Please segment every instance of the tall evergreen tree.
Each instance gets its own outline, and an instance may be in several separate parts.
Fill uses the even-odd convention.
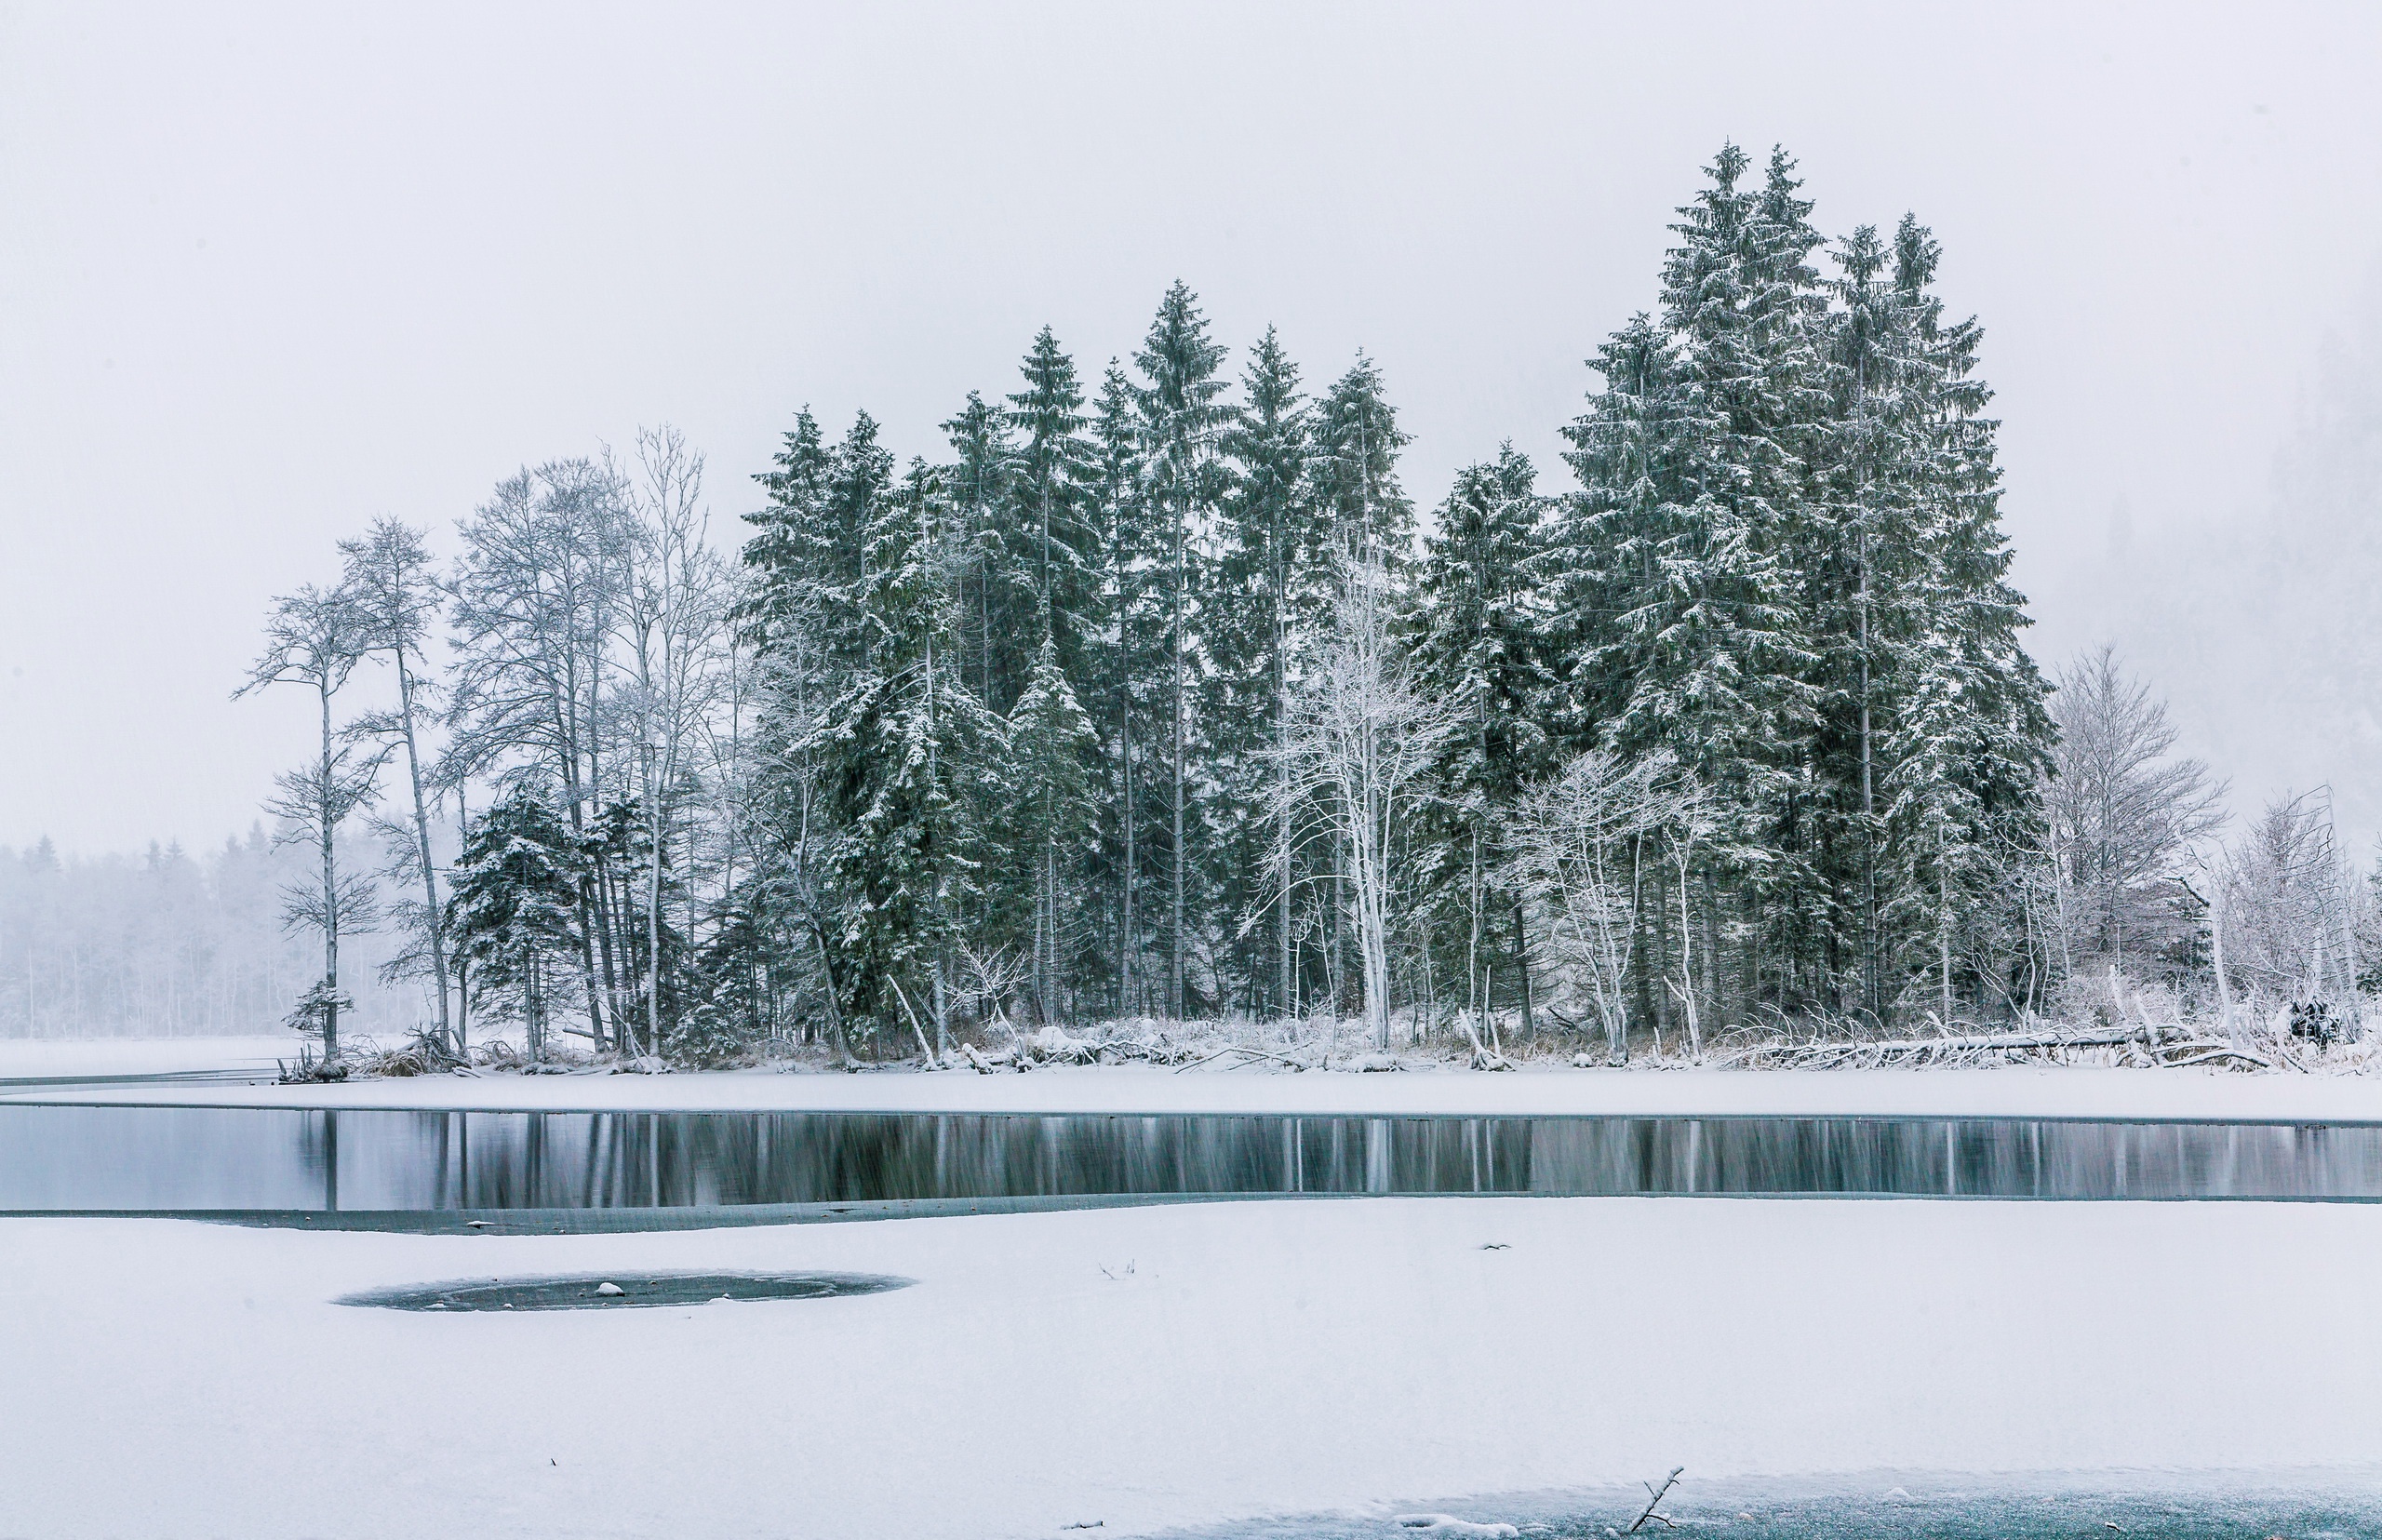
[[[1906,569],[1911,592],[1899,607],[1911,635],[1891,703],[1894,719],[1882,745],[1893,805],[1886,811],[1896,844],[1896,905],[1906,940],[1931,939],[1933,957],[1905,957],[1906,978],[1934,972],[1938,1010],[1948,1016],[1957,986],[1955,950],[1961,929],[1980,929],[2006,897],[1999,877],[2014,852],[2036,847],[2041,818],[2039,791],[2054,736],[2047,707],[2048,688],[2023,647],[2024,598],[2006,582],[2011,555],[2000,528],[1996,422],[1983,415],[1991,393],[1975,373],[1982,331],[1974,319],[1947,326],[1932,286],[1941,249],[1927,230],[1907,215],[1895,234],[1894,283],[1902,332],[1903,410],[1911,442],[1899,465],[1914,516]],[[1981,959],[1967,966],[1978,988],[2001,984]]]
[[[1618,337],[1609,361],[1653,366],[1636,380],[1659,391],[1659,407],[1622,400],[1623,421],[1607,424],[1594,411],[1572,427],[1572,464],[1588,489],[1581,524],[1598,549],[1586,564],[1610,585],[1611,618],[1559,665],[1567,675],[1613,679],[1612,715],[1600,726],[1606,743],[1631,758],[1667,749],[1722,801],[1721,880],[1737,892],[1746,995],[1788,997],[1810,983],[1796,947],[1808,934],[1808,910],[1828,902],[1813,877],[1805,847],[1818,654],[1809,628],[1799,559],[1814,543],[1813,483],[1805,456],[1824,410],[1816,346],[1817,281],[1805,260],[1816,243],[1783,154],[1760,189],[1741,186],[1747,157],[1730,144],[1707,170],[1709,185],[1672,228],[1680,239],[1664,268],[1660,349]],[[1614,469],[1634,473],[1625,484],[1593,479]],[[1658,429],[1652,443],[1634,442],[1647,425]],[[1775,981],[1764,979],[1764,943]]]
[[[1233,491],[1224,506],[1214,602],[1206,639],[1214,670],[1211,741],[1223,786],[1223,903],[1225,915],[1238,917],[1237,960],[1250,986],[1251,1006],[1287,1014],[1297,1010],[1293,902],[1299,887],[1292,848],[1292,813],[1279,789],[1291,768],[1283,754],[1299,661],[1331,623],[1332,553],[1308,475],[1312,415],[1299,389],[1299,373],[1270,326],[1253,351],[1242,381],[1246,406],[1223,442],[1235,468]]]
[[[1064,1010],[1080,943],[1085,939],[1079,882],[1093,825],[1087,765],[1096,748],[1097,735],[1061,664],[1054,636],[1047,625],[1027,685],[1010,716],[1009,730],[1015,767],[1013,795],[1008,805],[1012,844],[1030,868],[1032,984],[1037,1015],[1048,1024]]]
[[[447,925],[475,1010],[486,1019],[521,1021],[530,1059],[542,1058],[553,1015],[569,1005],[576,957],[580,950],[580,893],[586,863],[583,841],[542,796],[527,784],[518,784],[471,824],[452,875]]]
[[[1151,716],[1150,685],[1162,657],[1150,596],[1153,579],[1138,408],[1131,382],[1114,359],[1106,368],[1094,407],[1087,500],[1095,543],[1094,580],[1100,625],[1088,642],[1082,697],[1102,742],[1095,775],[1100,821],[1092,880],[1117,1012],[1127,1015],[1143,1009],[1148,971],[1142,965],[1150,850],[1144,835],[1150,800],[1149,746],[1158,737]]]
[[[864,576],[849,601],[863,638],[863,657],[827,708],[813,738],[829,834],[824,861],[837,928],[833,936],[844,1019],[890,1038],[907,1027],[923,1036],[929,1012],[939,1034],[945,1028],[955,941],[978,891],[987,810],[1007,795],[1007,729],[963,678],[958,575],[966,560],[950,504],[935,473],[915,460],[899,486],[873,498],[866,522]]]
[[[1149,554],[1158,568],[1154,595],[1164,637],[1168,796],[1166,847],[1169,891],[1167,1010],[1175,1018],[1185,1014],[1189,927],[1194,920],[1196,839],[1204,844],[1195,755],[1200,728],[1193,708],[1204,663],[1198,641],[1209,579],[1211,526],[1229,487],[1229,467],[1218,450],[1233,415],[1224,400],[1223,345],[1212,341],[1195,295],[1179,280],[1168,290],[1135,361],[1143,380],[1136,392],[1143,460],[1143,497],[1156,547]]]
[[[1360,353],[1355,364],[1337,381],[1318,407],[1314,430],[1313,481],[1335,542],[1354,559],[1372,552],[1394,576],[1412,556],[1415,531],[1413,506],[1403,491],[1397,469],[1398,455],[1411,440],[1398,427],[1378,364]]]
[[[829,833],[824,781],[834,740],[827,730],[830,708],[872,656],[864,607],[870,572],[868,542],[892,478],[892,457],[878,444],[877,422],[863,411],[839,445],[827,446],[813,416],[805,408],[761,482],[769,502],[747,518],[757,527],[743,556],[750,576],[742,618],[744,640],[755,655],[757,707],[749,811],[764,858],[757,879],[768,898],[765,953],[747,966],[809,957],[821,980],[817,998],[837,1045],[846,1047],[840,916],[833,906],[826,856]]]
[[[1007,397],[1006,423],[1013,438],[1005,484],[1010,541],[1020,548],[1020,567],[1028,579],[1037,623],[1045,606],[1061,667],[1079,692],[1086,681],[1085,635],[1101,621],[1097,571],[1099,541],[1092,521],[1095,449],[1086,434],[1085,398],[1073,363],[1046,325],[1037,335],[1021,367],[1024,389]]]
[[[1428,848],[1421,874],[1435,915],[1457,921],[1467,1008],[1485,1009],[1490,954],[1503,951],[1505,969],[1519,987],[1527,959],[1519,914],[1511,915],[1512,950],[1501,949],[1495,879],[1508,858],[1507,838],[1524,786],[1552,768],[1551,740],[1541,716],[1553,684],[1538,649],[1546,618],[1536,574],[1547,540],[1548,500],[1537,494],[1532,462],[1506,443],[1493,462],[1465,467],[1438,514],[1418,574],[1418,622],[1410,652],[1413,682],[1425,698],[1445,703],[1457,724],[1439,746],[1430,773]]]
[[[988,708],[999,714],[1014,702],[1032,655],[1030,624],[1037,611],[1031,533],[1015,520],[1008,482],[1011,467],[1006,417],[972,390],[959,413],[943,424],[954,459],[943,477],[965,562],[958,576],[961,625],[969,656],[968,677]]]

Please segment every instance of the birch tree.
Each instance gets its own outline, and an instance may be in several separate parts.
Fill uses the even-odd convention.
[[[1668,756],[1657,754],[1629,761],[1608,750],[1590,750],[1571,759],[1559,774],[1529,790],[1519,805],[1505,879],[1541,917],[1555,963],[1567,983],[1593,1011],[1613,1059],[1626,1058],[1632,979],[1639,934],[1639,905],[1653,865],[1668,850],[1685,870],[1713,823],[1703,794]]]
[[[341,1011],[349,1002],[339,983],[341,935],[368,931],[378,917],[369,877],[341,871],[337,841],[344,821],[375,799],[381,755],[364,751],[334,728],[332,699],[348,682],[364,652],[364,630],[354,596],[343,589],[324,590],[310,584],[278,599],[266,627],[266,647],[234,698],[279,682],[301,685],[314,691],[318,711],[318,752],[307,764],[280,775],[267,809],[282,822],[281,842],[308,842],[320,855],[317,880],[286,889],[285,924],[318,931],[324,947],[322,975],[301,998],[291,1019],[320,1034],[326,1064],[339,1057],[338,1024]]]
[[[590,836],[612,765],[607,744],[611,662],[607,647],[619,612],[625,525],[624,494],[616,475],[586,459],[548,462],[507,479],[461,529],[464,550],[449,581],[450,613],[459,657],[451,680],[449,758],[457,773],[511,778],[540,774],[553,784],[575,836]],[[619,1026],[618,972],[609,910],[609,874],[601,859],[580,868],[582,921],[575,929],[593,1040],[606,1045],[608,1014]]]
[[[2223,824],[2225,788],[2200,760],[2174,753],[2179,735],[2148,685],[2125,673],[2113,648],[2105,646],[2074,659],[2060,674],[2050,709],[2061,733],[2053,771],[2044,788],[2048,830],[2073,971],[2085,972],[2094,964],[2152,964],[2193,928],[2177,904],[2179,873],[2193,847]]]
[[[1424,776],[1458,719],[1455,708],[1415,689],[1390,631],[1389,575],[1379,561],[1358,558],[1348,565],[1332,634],[1302,682],[1284,743],[1275,752],[1289,773],[1277,781],[1277,794],[1293,810],[1312,810],[1324,834],[1343,850],[1361,977],[1363,1021],[1377,1048],[1388,1049],[1391,992],[1389,952],[1400,887],[1401,829],[1424,797]]]
[[[436,569],[422,531],[386,516],[375,521],[363,538],[339,542],[344,561],[342,588],[353,596],[359,647],[389,660],[398,689],[398,709],[359,721],[359,730],[403,745],[411,802],[411,859],[404,864],[422,885],[422,904],[417,921],[421,946],[430,968],[439,1037],[460,1056],[465,1044],[449,1010],[449,985],[436,863],[433,849],[422,737],[422,715],[438,689],[424,656],[431,632],[442,610]]]
[[[658,1051],[663,1040],[663,877],[688,771],[718,696],[729,596],[725,570],[707,544],[701,502],[703,462],[676,429],[665,426],[638,434],[631,525],[623,531],[618,613],[625,643],[622,714],[636,731],[634,748],[637,804],[647,825],[642,936],[647,953],[641,971],[644,1051]],[[633,1030],[623,1036],[633,1051],[638,1048]]]

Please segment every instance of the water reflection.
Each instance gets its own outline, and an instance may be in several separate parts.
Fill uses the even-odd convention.
[[[2382,1197],[2382,1126],[1983,1119],[1541,1118],[1530,1118],[431,1112],[50,1106],[0,1107],[0,1209],[452,1209],[672,1207],[935,1199],[1173,1193],[1857,1194],[2061,1199]]]

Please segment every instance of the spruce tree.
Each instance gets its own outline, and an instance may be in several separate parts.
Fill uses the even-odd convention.
[[[1206,645],[1214,667],[1211,738],[1222,790],[1223,912],[1238,918],[1237,961],[1249,984],[1251,1006],[1287,1014],[1297,1009],[1292,906],[1297,888],[1290,808],[1278,789],[1291,769],[1281,755],[1300,658],[1323,632],[1332,615],[1332,555],[1308,474],[1312,415],[1299,387],[1299,372],[1269,326],[1242,376],[1245,406],[1223,442],[1234,466],[1234,486],[1222,512],[1222,538]]]
[[[1021,367],[1024,389],[1007,397],[1006,423],[1013,438],[1004,486],[1010,540],[1020,548],[1019,566],[1029,581],[1036,623],[1045,609],[1060,663],[1078,691],[1085,682],[1084,635],[1101,620],[1097,580],[1098,539],[1092,522],[1095,450],[1086,433],[1085,399],[1074,365],[1047,326],[1037,333]]]
[[[1335,382],[1316,411],[1312,475],[1318,497],[1337,545],[1354,560],[1371,553],[1396,575],[1412,555],[1415,514],[1398,475],[1397,458],[1411,438],[1398,428],[1396,413],[1386,398],[1385,382],[1377,364],[1360,353],[1356,363]]]
[[[1037,1017],[1046,1024],[1056,1020],[1069,996],[1078,944],[1085,935],[1077,897],[1087,844],[1094,827],[1087,764],[1097,745],[1096,732],[1061,663],[1054,636],[1047,625],[1031,674],[1008,724],[1015,773],[1007,821],[1013,847],[1030,866],[1032,984]]]
[[[2000,529],[1996,422],[1983,415],[1991,393],[1975,373],[1982,330],[1973,319],[1947,326],[1932,285],[1941,250],[1928,231],[1907,215],[1896,232],[1894,259],[1906,449],[1897,466],[1911,513],[1907,595],[1897,608],[1911,638],[1892,691],[1893,722],[1883,740],[1895,903],[1889,916],[1902,942],[1904,979],[1913,983],[1932,973],[1936,1009],[1947,1015],[1961,985],[2009,984],[1979,973],[1959,978],[1955,948],[1961,932],[1989,929],[2005,900],[2001,876],[2013,853],[2038,845],[2041,787],[2054,738],[2044,681],[2018,638],[2027,622],[2021,596],[2005,580],[2011,554]]]
[[[848,600],[864,640],[862,661],[827,710],[813,741],[828,825],[827,878],[838,924],[834,938],[844,1019],[870,1024],[882,1039],[910,1029],[924,1038],[930,1014],[938,1038],[945,1034],[953,954],[962,920],[978,896],[988,811],[1010,795],[1007,730],[963,678],[957,577],[965,560],[953,511],[937,474],[916,460],[897,488],[874,497],[867,517],[863,580]]]
[[[451,877],[447,925],[476,1011],[485,1018],[523,1022],[529,1058],[542,1059],[554,1012],[568,1006],[579,942],[580,887],[586,862],[583,841],[544,798],[527,785],[519,785],[472,823]]]
[[[999,714],[1014,702],[1032,654],[1028,625],[1036,612],[1030,537],[1015,520],[1009,488],[1010,452],[1005,416],[971,390],[959,414],[942,424],[955,459],[943,476],[965,562],[959,574],[961,615],[970,683],[990,710]]]
[[[1143,380],[1136,392],[1143,457],[1143,496],[1157,548],[1149,554],[1160,567],[1155,586],[1164,642],[1168,795],[1167,864],[1169,888],[1167,1010],[1177,1020],[1185,1014],[1189,932],[1199,894],[1194,889],[1201,813],[1194,757],[1199,748],[1194,705],[1203,664],[1198,643],[1209,582],[1211,524],[1229,488],[1229,468],[1218,450],[1233,414],[1221,399],[1227,386],[1220,372],[1225,349],[1211,339],[1206,319],[1187,286],[1179,281],[1167,293],[1135,361]]]
[[[892,476],[892,457],[878,444],[877,423],[863,411],[839,444],[830,448],[808,409],[799,414],[770,470],[757,477],[769,496],[766,507],[746,516],[757,529],[743,553],[749,576],[741,615],[743,636],[754,656],[756,718],[748,805],[762,864],[755,879],[765,891],[768,942],[756,962],[810,959],[833,1039],[846,1050],[838,946],[843,922],[824,859],[831,831],[823,783],[829,760],[828,712],[868,662],[870,644],[863,600],[870,572],[868,541]]]
[[[1451,706],[1461,725],[1443,741],[1431,770],[1427,846],[1421,874],[1434,915],[1456,921],[1468,1009],[1485,1009],[1488,955],[1506,929],[1497,924],[1496,883],[1508,854],[1505,842],[1523,787],[1553,768],[1550,739],[1541,716],[1552,685],[1539,650],[1546,615],[1535,576],[1546,546],[1548,501],[1537,494],[1532,462],[1506,443],[1493,462],[1465,467],[1439,510],[1418,573],[1418,613],[1410,652],[1412,677],[1422,695]],[[1509,931],[1517,944],[1505,968],[1519,984],[1526,958],[1520,954],[1521,922],[1517,913]]]
[[[1095,577],[1099,627],[1088,643],[1084,697],[1101,738],[1098,799],[1103,812],[1094,884],[1102,895],[1102,928],[1109,941],[1117,1014],[1142,1010],[1146,971],[1141,967],[1151,851],[1144,833],[1152,811],[1151,744],[1160,741],[1153,680],[1163,676],[1163,608],[1153,602],[1159,565],[1154,561],[1138,402],[1127,376],[1112,359],[1095,404],[1088,494],[1091,525],[1096,541]]]
[[[1635,422],[1574,423],[1572,463],[1589,490],[1584,533],[1598,545],[1586,566],[1608,584],[1612,613],[1558,663],[1566,673],[1612,678],[1616,697],[1600,736],[1629,758],[1667,750],[1721,799],[1720,883],[1736,893],[1737,929],[1746,941],[1745,993],[1790,999],[1811,984],[1803,953],[1812,911],[1830,902],[1812,870],[1806,832],[1819,656],[1810,627],[1800,562],[1814,542],[1815,498],[1806,456],[1826,413],[1817,348],[1817,280],[1804,259],[1818,243],[1782,154],[1759,190],[1739,185],[1749,162],[1731,144],[1706,171],[1710,184],[1672,228],[1680,238],[1664,268],[1660,323],[1665,345],[1651,355],[1618,338],[1610,357],[1661,357],[1654,438],[1642,457],[1657,473],[1641,485],[1591,479],[1630,464]],[[1763,978],[1765,951],[1777,986]]]

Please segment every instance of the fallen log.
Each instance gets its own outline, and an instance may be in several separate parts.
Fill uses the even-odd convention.
[[[2259,1068],[2275,1068],[2276,1060],[2265,1054],[2221,1038],[2206,1038],[2186,1024],[2148,1023],[2107,1028],[1955,1034],[1923,1038],[1762,1044],[1743,1052],[1738,1062],[1758,1063],[1765,1060],[1800,1068],[1881,1067],[1891,1065],[1973,1064],[2019,1060],[2033,1053],[2057,1056],[2080,1049],[2122,1049],[2134,1064],[2161,1067],[2183,1067],[2229,1059]],[[2304,1067],[2280,1044],[2275,1051],[2289,1068]]]

